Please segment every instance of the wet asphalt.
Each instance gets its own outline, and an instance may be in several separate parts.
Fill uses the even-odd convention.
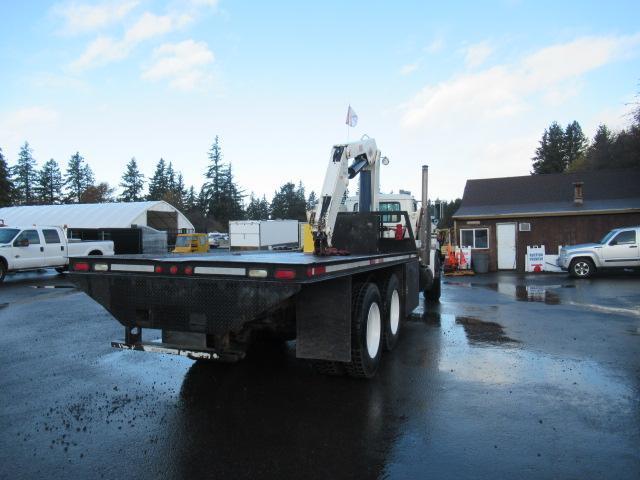
[[[261,346],[245,361],[231,365],[201,365],[185,358],[111,349],[110,340],[122,337],[121,327],[105,310],[71,287],[66,277],[47,272],[10,276],[0,290],[0,478],[36,478],[350,478],[471,478],[640,479],[640,276],[609,276],[575,282],[563,275],[530,275],[500,274],[446,279],[440,306],[419,307],[405,324],[397,349],[385,356],[377,378],[367,381],[319,376],[304,362],[295,360],[293,345]]]

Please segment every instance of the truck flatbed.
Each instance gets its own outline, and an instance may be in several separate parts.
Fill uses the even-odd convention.
[[[346,255],[320,256],[298,252],[271,252],[258,251],[241,253],[223,252],[189,255],[130,255],[106,256],[99,259],[77,258],[76,261],[90,261],[108,266],[108,272],[129,273],[147,273],[197,277],[246,277],[260,279],[284,280],[298,282],[306,282],[352,274],[357,271],[379,268],[380,264],[389,265],[405,262],[418,257],[418,252]],[[171,266],[177,267],[172,271]]]

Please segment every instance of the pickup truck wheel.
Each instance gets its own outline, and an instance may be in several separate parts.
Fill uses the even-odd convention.
[[[569,270],[571,275],[576,278],[588,278],[592,276],[595,271],[595,266],[592,260],[585,258],[579,258],[571,261]]]
[[[6,275],[6,270],[7,270],[3,260],[1,258],[0,261],[0,283],[2,283],[3,282]]]
[[[352,307],[351,346],[351,362],[346,365],[346,371],[350,376],[360,378],[370,378],[374,376],[378,368],[380,362],[382,351],[383,323],[383,311],[380,293],[376,285],[372,283],[366,283],[359,290],[354,292]]]
[[[55,270],[58,274],[63,274],[66,270],[67,272],[68,267],[56,267]]]
[[[400,292],[400,285],[397,277],[394,273],[389,278],[384,288],[383,294],[384,304],[384,334],[383,343],[385,351],[391,351],[395,346],[399,338],[401,323],[404,318]]]

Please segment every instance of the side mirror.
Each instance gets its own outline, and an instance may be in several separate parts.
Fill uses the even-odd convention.
[[[18,241],[14,242],[14,246],[21,247],[28,247],[29,245],[29,240],[25,238],[24,239],[16,240]]]

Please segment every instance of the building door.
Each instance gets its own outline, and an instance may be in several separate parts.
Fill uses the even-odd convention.
[[[516,267],[516,223],[505,223],[503,224],[497,224],[497,261],[499,270],[514,270]]]

